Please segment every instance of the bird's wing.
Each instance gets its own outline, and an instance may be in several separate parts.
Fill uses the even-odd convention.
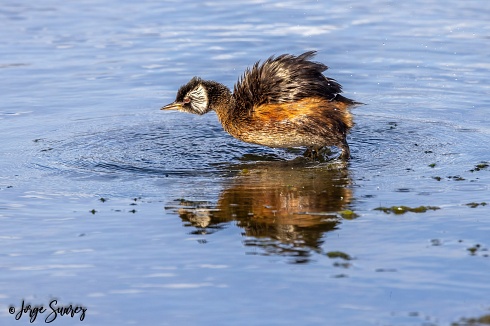
[[[329,100],[335,100],[338,94],[342,92],[341,85],[334,80],[324,76],[322,72],[328,69],[327,65],[309,60],[316,54],[316,51],[310,51],[298,56],[284,54],[277,57],[271,57],[261,64],[258,62],[254,64],[252,68],[248,68],[235,86],[233,95],[238,107],[249,112],[255,107],[265,104],[269,104],[293,102],[310,97],[323,98]]]

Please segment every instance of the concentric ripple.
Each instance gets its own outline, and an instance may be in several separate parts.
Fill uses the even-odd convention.
[[[171,175],[191,176],[212,173],[220,174],[232,165],[261,161],[291,160],[301,155],[301,150],[274,149],[240,142],[224,132],[214,116],[198,117],[178,114],[169,118],[151,121],[135,116],[131,123],[118,121],[117,128],[100,124],[94,127],[94,121],[74,124],[69,132],[62,130],[63,139],[56,139],[56,136],[39,140],[39,156],[35,166],[55,172],[112,177],[127,177],[144,176],[161,177]],[[357,118],[357,123],[349,137],[353,156],[352,164],[367,171],[377,171],[382,168],[385,174],[391,169],[401,170],[429,164],[436,160],[440,162],[450,162],[456,160],[468,161],[468,157],[460,158],[468,152],[468,146],[475,144],[474,153],[482,150],[476,145],[486,140],[486,135],[476,130],[462,129],[455,125],[430,121],[399,119],[393,117],[365,114],[361,113]]]
[[[55,140],[47,138],[39,141],[40,160],[35,163],[40,168],[62,173],[83,174],[124,177],[141,176],[161,177],[172,175],[189,176],[196,175],[202,176],[210,173],[219,173],[231,162],[258,160],[284,160],[294,158],[296,154],[280,149],[271,149],[239,142],[224,132],[218,122],[211,118],[205,118],[198,121],[193,117],[184,116],[188,120],[178,121],[137,121],[118,128],[101,126],[99,131],[72,131],[68,138]],[[79,124],[76,129],[84,129]]]

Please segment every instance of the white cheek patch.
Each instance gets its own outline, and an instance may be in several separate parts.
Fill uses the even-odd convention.
[[[199,114],[203,114],[207,112],[208,110],[208,99],[206,89],[201,85],[198,86],[187,95],[190,97],[191,101],[190,103],[192,108],[195,112]]]

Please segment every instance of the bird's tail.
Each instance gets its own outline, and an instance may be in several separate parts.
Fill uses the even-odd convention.
[[[347,104],[348,105],[362,105],[365,103],[355,101],[343,96],[339,94],[336,94],[334,101],[336,101]]]

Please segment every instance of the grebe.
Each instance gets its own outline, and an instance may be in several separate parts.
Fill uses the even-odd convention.
[[[340,157],[345,160],[350,159],[350,151],[346,136],[353,124],[351,115],[347,108],[359,103],[340,95],[342,88],[338,82],[323,75],[323,71],[328,69],[327,65],[309,60],[315,55],[317,51],[310,51],[298,56],[284,54],[277,57],[272,56],[262,63],[256,62],[252,68],[248,68],[235,85],[233,93],[225,86],[217,82],[194,77],[179,89],[175,101],[161,108],[163,110],[177,110],[202,115],[214,109],[225,131],[243,141],[273,147],[288,148],[306,146],[307,150],[303,155],[319,160],[321,151],[325,146],[338,146],[342,151]]]

